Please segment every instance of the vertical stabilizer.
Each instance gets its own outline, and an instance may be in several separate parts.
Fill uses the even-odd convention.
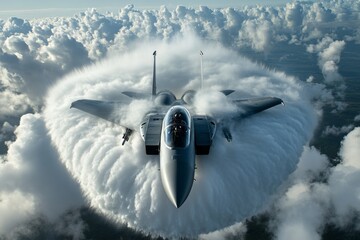
[[[156,51],[154,51],[153,54],[154,58],[153,69],[153,77],[152,92],[152,96],[156,96]]]
[[[200,49],[200,68],[201,80],[200,78],[201,82],[200,85],[200,89],[204,88],[203,87],[203,53]]]

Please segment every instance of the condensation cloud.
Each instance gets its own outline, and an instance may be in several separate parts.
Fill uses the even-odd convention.
[[[231,108],[223,110],[223,106],[227,103],[225,97],[220,98],[214,89],[234,88],[240,90],[239,96],[262,96],[275,95],[282,98],[286,103],[286,107],[279,107],[242,121],[229,123],[234,136],[234,141],[229,144],[219,132],[215,140],[209,156],[198,157],[197,162],[196,181],[188,199],[180,209],[174,208],[166,197],[162,188],[159,171],[159,158],[155,156],[145,156],[144,145],[138,134],[134,134],[130,142],[123,146],[119,145],[124,129],[69,108],[71,101],[81,98],[94,98],[113,101],[114,90],[136,90],[141,89],[149,92],[151,75],[152,52],[146,44],[139,44],[134,51],[122,56],[111,58],[66,77],[49,92],[45,112],[45,121],[52,139],[57,148],[63,163],[79,183],[92,207],[116,222],[125,223],[134,228],[167,237],[194,236],[226,227],[258,212],[269,200],[271,195],[295,168],[303,147],[311,137],[316,121],[316,116],[309,98],[300,97],[306,95],[301,83],[281,73],[271,72],[219,46],[200,41],[191,35],[168,43],[154,42],[150,45],[158,51],[158,88],[176,89],[180,93],[189,85],[198,85],[192,82],[199,82],[199,64],[194,64],[194,59],[198,59],[198,49],[210,50],[204,63],[207,67],[204,84],[207,94],[198,94],[194,108],[196,112],[217,115],[231,114]],[[137,105],[145,104],[137,101],[132,108],[125,112],[135,122],[139,122]],[[133,88],[142,77],[149,80],[139,87]],[[186,74],[186,78],[179,74],[178,65]],[[143,60],[135,61],[138,56],[149,59],[147,63]],[[257,72],[251,76],[246,75],[248,71]],[[213,64],[220,67],[212,68]]]

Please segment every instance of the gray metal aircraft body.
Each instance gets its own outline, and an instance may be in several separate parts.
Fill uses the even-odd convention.
[[[127,104],[133,99],[138,99],[149,98],[153,100],[155,109],[150,109],[144,115],[143,120],[140,124],[138,131],[145,143],[145,151],[147,155],[160,155],[160,172],[163,187],[169,199],[177,209],[184,203],[191,191],[194,180],[196,155],[208,155],[217,129],[219,127],[228,142],[231,142],[232,136],[228,127],[220,121],[218,122],[211,117],[206,115],[192,115],[188,109],[188,106],[192,105],[196,91],[192,90],[186,91],[180,99],[177,99],[171,91],[166,90],[157,92],[156,87],[156,50],[153,54],[154,58],[153,74],[152,95],[148,94],[126,91],[121,93],[127,97],[128,101],[103,101],[83,99],[72,102],[71,108],[76,108],[101,118],[121,125],[126,128],[123,138],[123,144],[128,141],[132,133],[137,130],[126,126],[119,121],[114,114],[121,105]],[[239,110],[232,118],[236,120],[258,113],[279,104],[284,104],[281,99],[274,97],[261,97],[255,98],[232,100]],[[224,90],[220,92],[228,97],[234,90]],[[202,68],[201,66],[201,82],[202,80]]]

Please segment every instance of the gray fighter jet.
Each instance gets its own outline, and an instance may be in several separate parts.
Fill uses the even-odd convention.
[[[152,94],[147,94],[128,91],[122,93],[127,100],[121,101],[102,101],[85,99],[77,100],[71,104],[71,108],[76,108],[101,118],[121,125],[126,128],[123,138],[123,144],[128,141],[131,135],[136,130],[122,124],[116,114],[120,106],[127,104],[133,99],[141,99],[148,98],[153,100],[155,108],[144,114],[143,120],[140,124],[139,128],[139,132],[145,144],[145,151],[147,155],[160,155],[160,169],[162,184],[165,191],[169,199],[177,209],[186,201],[191,190],[194,180],[195,166],[195,159],[196,155],[208,155],[217,129],[219,127],[228,142],[232,141],[232,135],[227,126],[220,121],[215,121],[212,117],[205,115],[192,115],[188,109],[192,105],[196,91],[192,90],[186,91],[180,99],[177,99],[171,91],[165,90],[157,92],[156,85],[156,50],[153,54],[154,59],[153,72]],[[284,104],[281,99],[274,97],[263,97],[257,98],[231,100],[238,108],[238,112],[231,117],[236,120],[258,113],[279,104]],[[228,97],[234,90],[224,90],[220,92]],[[200,50],[201,60],[201,82],[203,77],[202,70],[202,57],[203,53]]]

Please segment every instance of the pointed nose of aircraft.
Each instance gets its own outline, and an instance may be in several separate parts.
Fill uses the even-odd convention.
[[[161,174],[163,186],[166,193],[169,199],[173,204],[178,209],[185,201],[190,193],[193,184],[194,176],[194,168],[192,164],[188,164],[187,160],[185,162],[181,161],[173,161],[163,165],[163,168],[161,168]]]
[[[190,183],[190,181],[184,181],[186,179],[181,179],[182,181],[180,182],[178,182],[177,186],[169,189],[168,196],[171,201],[176,208],[180,208],[180,206],[184,203],[188,196],[192,187],[192,183],[193,179],[192,178]]]

